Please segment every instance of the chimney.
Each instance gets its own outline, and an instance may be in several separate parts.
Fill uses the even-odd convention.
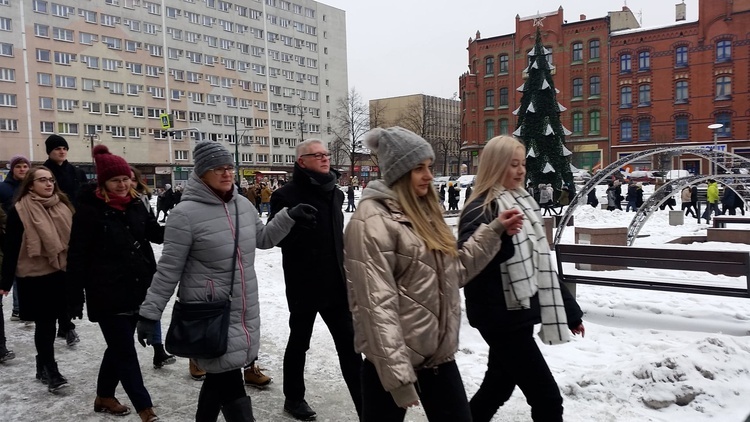
[[[580,14],[580,21],[585,21],[586,19],[586,15],[584,14]]]
[[[683,2],[679,4],[676,4],[676,19],[675,17],[676,22],[685,21],[686,19],[686,5],[683,0]]]

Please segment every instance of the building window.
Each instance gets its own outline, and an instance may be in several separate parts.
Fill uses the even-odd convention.
[[[501,88],[499,91],[499,106],[502,107],[507,107],[509,103],[509,97],[508,92],[509,94],[508,88]]]
[[[727,76],[723,76],[716,79],[716,100],[725,100],[731,98],[731,77]]]
[[[651,123],[650,119],[642,119],[638,121],[638,141],[647,141],[651,140]]]
[[[579,99],[583,97],[583,79],[581,78],[577,78],[573,80],[572,89],[572,95],[573,99]]]
[[[486,75],[493,75],[494,73],[494,57],[491,57],[491,56],[486,58],[485,63],[485,71]]]
[[[509,56],[507,55],[500,55],[499,60],[499,73],[508,73],[509,65]]]
[[[620,138],[621,142],[632,142],[632,121],[627,120],[620,122]]]
[[[688,100],[688,81],[677,81],[675,88],[675,103],[686,103]]]
[[[601,58],[600,57],[600,41],[598,40],[593,40],[589,42],[589,60],[593,60]]]
[[[675,67],[684,67],[688,66],[688,46],[681,46],[676,48],[675,53]]]
[[[499,127],[498,129],[499,135],[505,135],[509,134],[509,123],[507,119],[500,119],[499,122]]]
[[[577,42],[572,44],[572,61],[574,62],[578,62],[583,61],[583,43],[579,42]]]
[[[620,97],[620,108],[628,108],[632,106],[632,88],[628,86],[621,88]]]
[[[599,76],[592,76],[590,79],[590,89],[589,96],[593,97],[596,96],[600,96],[601,92],[601,80]]]
[[[485,130],[486,138],[484,139],[488,140],[492,139],[495,135],[495,130],[494,121],[490,120],[489,120],[485,122]]]
[[[716,123],[719,123],[723,125],[723,127],[716,130],[718,137],[731,137],[731,113],[725,112],[716,114]]]
[[[689,120],[687,116],[679,116],[675,118],[675,139],[687,139],[689,135]]]
[[[650,106],[651,104],[651,90],[650,85],[642,85],[640,86],[639,87],[639,106]]]
[[[631,54],[627,53],[620,55],[620,73],[627,73],[631,72],[632,68],[631,69],[632,63],[632,58]]]
[[[583,113],[581,112],[574,112],[572,116],[573,125],[572,126],[572,131],[574,135],[582,135],[583,133]]]
[[[639,71],[650,70],[650,52],[648,51],[641,51],[639,54]]]
[[[731,61],[731,40],[722,40],[717,43],[716,48],[716,61],[720,62]]]
[[[485,97],[485,108],[490,108],[494,107],[495,104],[494,99],[494,90],[490,89],[491,90],[486,90]]]
[[[601,127],[601,115],[600,111],[592,111],[589,116],[590,117],[589,130],[589,134],[596,134],[600,133]]]

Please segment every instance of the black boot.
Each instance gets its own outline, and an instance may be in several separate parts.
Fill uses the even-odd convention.
[[[251,400],[249,396],[245,396],[237,399],[222,407],[222,414],[227,422],[251,422],[255,421],[252,409]]]
[[[54,392],[58,391],[63,388],[68,387],[67,379],[63,377],[60,373],[58,369],[57,363],[53,361],[53,362],[45,364],[44,367],[46,374],[47,383],[49,392]]]
[[[46,371],[42,362],[40,361],[39,356],[36,356],[36,379],[40,381],[44,384],[46,385],[47,383],[47,378]]]
[[[166,365],[172,364],[176,362],[175,356],[167,354],[164,348],[163,344],[153,344],[154,352],[153,364],[155,369],[159,369]]]

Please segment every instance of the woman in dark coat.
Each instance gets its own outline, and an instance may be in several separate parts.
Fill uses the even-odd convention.
[[[70,244],[69,270],[71,279],[78,283],[74,296],[81,299],[75,306],[75,316],[81,317],[83,304],[80,292],[85,289],[88,317],[93,322],[97,322],[107,345],[100,367],[96,388],[97,396],[94,403],[94,411],[122,415],[128,414],[130,409],[115,398],[115,388],[121,384],[143,422],[157,421],[150,395],[144,385],[134,342],[139,307],[145,296],[156,268],[155,258],[150,243],[163,243],[164,228],[158,224],[155,216],[148,211],[132,186],[130,166],[123,158],[110,154],[107,146],[99,145],[93,151],[97,174],[98,185],[89,187],[80,193],[78,210],[74,218]]]
[[[35,167],[28,171],[17,191],[17,199],[8,214],[4,246],[4,259],[2,265],[2,279],[0,283],[0,295],[7,295],[16,278],[19,298],[21,320],[35,322],[34,342],[37,350],[36,363],[36,378],[46,384],[51,393],[68,386],[67,379],[60,374],[55,358],[54,347],[56,320],[61,317],[66,317],[66,273],[68,258],[68,242],[70,237],[73,207],[67,197],[60,189],[51,171],[45,167]]]

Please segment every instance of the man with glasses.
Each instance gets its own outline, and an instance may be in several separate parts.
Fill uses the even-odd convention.
[[[52,134],[45,140],[45,145],[48,158],[43,165],[50,170],[56,181],[59,187],[69,198],[75,208],[78,204],[77,201],[80,188],[88,182],[85,172],[81,169],[71,164],[67,161],[67,157],[69,146],[65,138],[56,134]],[[70,318],[64,318],[62,317],[58,319],[59,325],[57,337],[66,339],[67,346],[71,346],[80,341],[75,329],[75,327]]]
[[[292,181],[275,191],[271,197],[271,213],[269,221],[285,207],[292,207],[301,203],[310,204],[318,210],[317,223],[314,227],[297,224],[279,244],[282,249],[286,293],[290,315],[289,320],[290,334],[285,352],[283,390],[285,397],[284,410],[298,420],[315,420],[316,414],[305,400],[304,366],[315,320],[318,312],[327,326],[335,344],[343,377],[346,382],[358,415],[361,409],[360,373],[362,362],[361,355],[354,350],[354,339],[352,317],[348,307],[347,291],[343,266],[343,193],[337,186],[338,172],[330,168],[330,153],[320,140],[310,139],[297,145],[297,156]],[[338,416],[344,419],[353,419],[342,415]]]

